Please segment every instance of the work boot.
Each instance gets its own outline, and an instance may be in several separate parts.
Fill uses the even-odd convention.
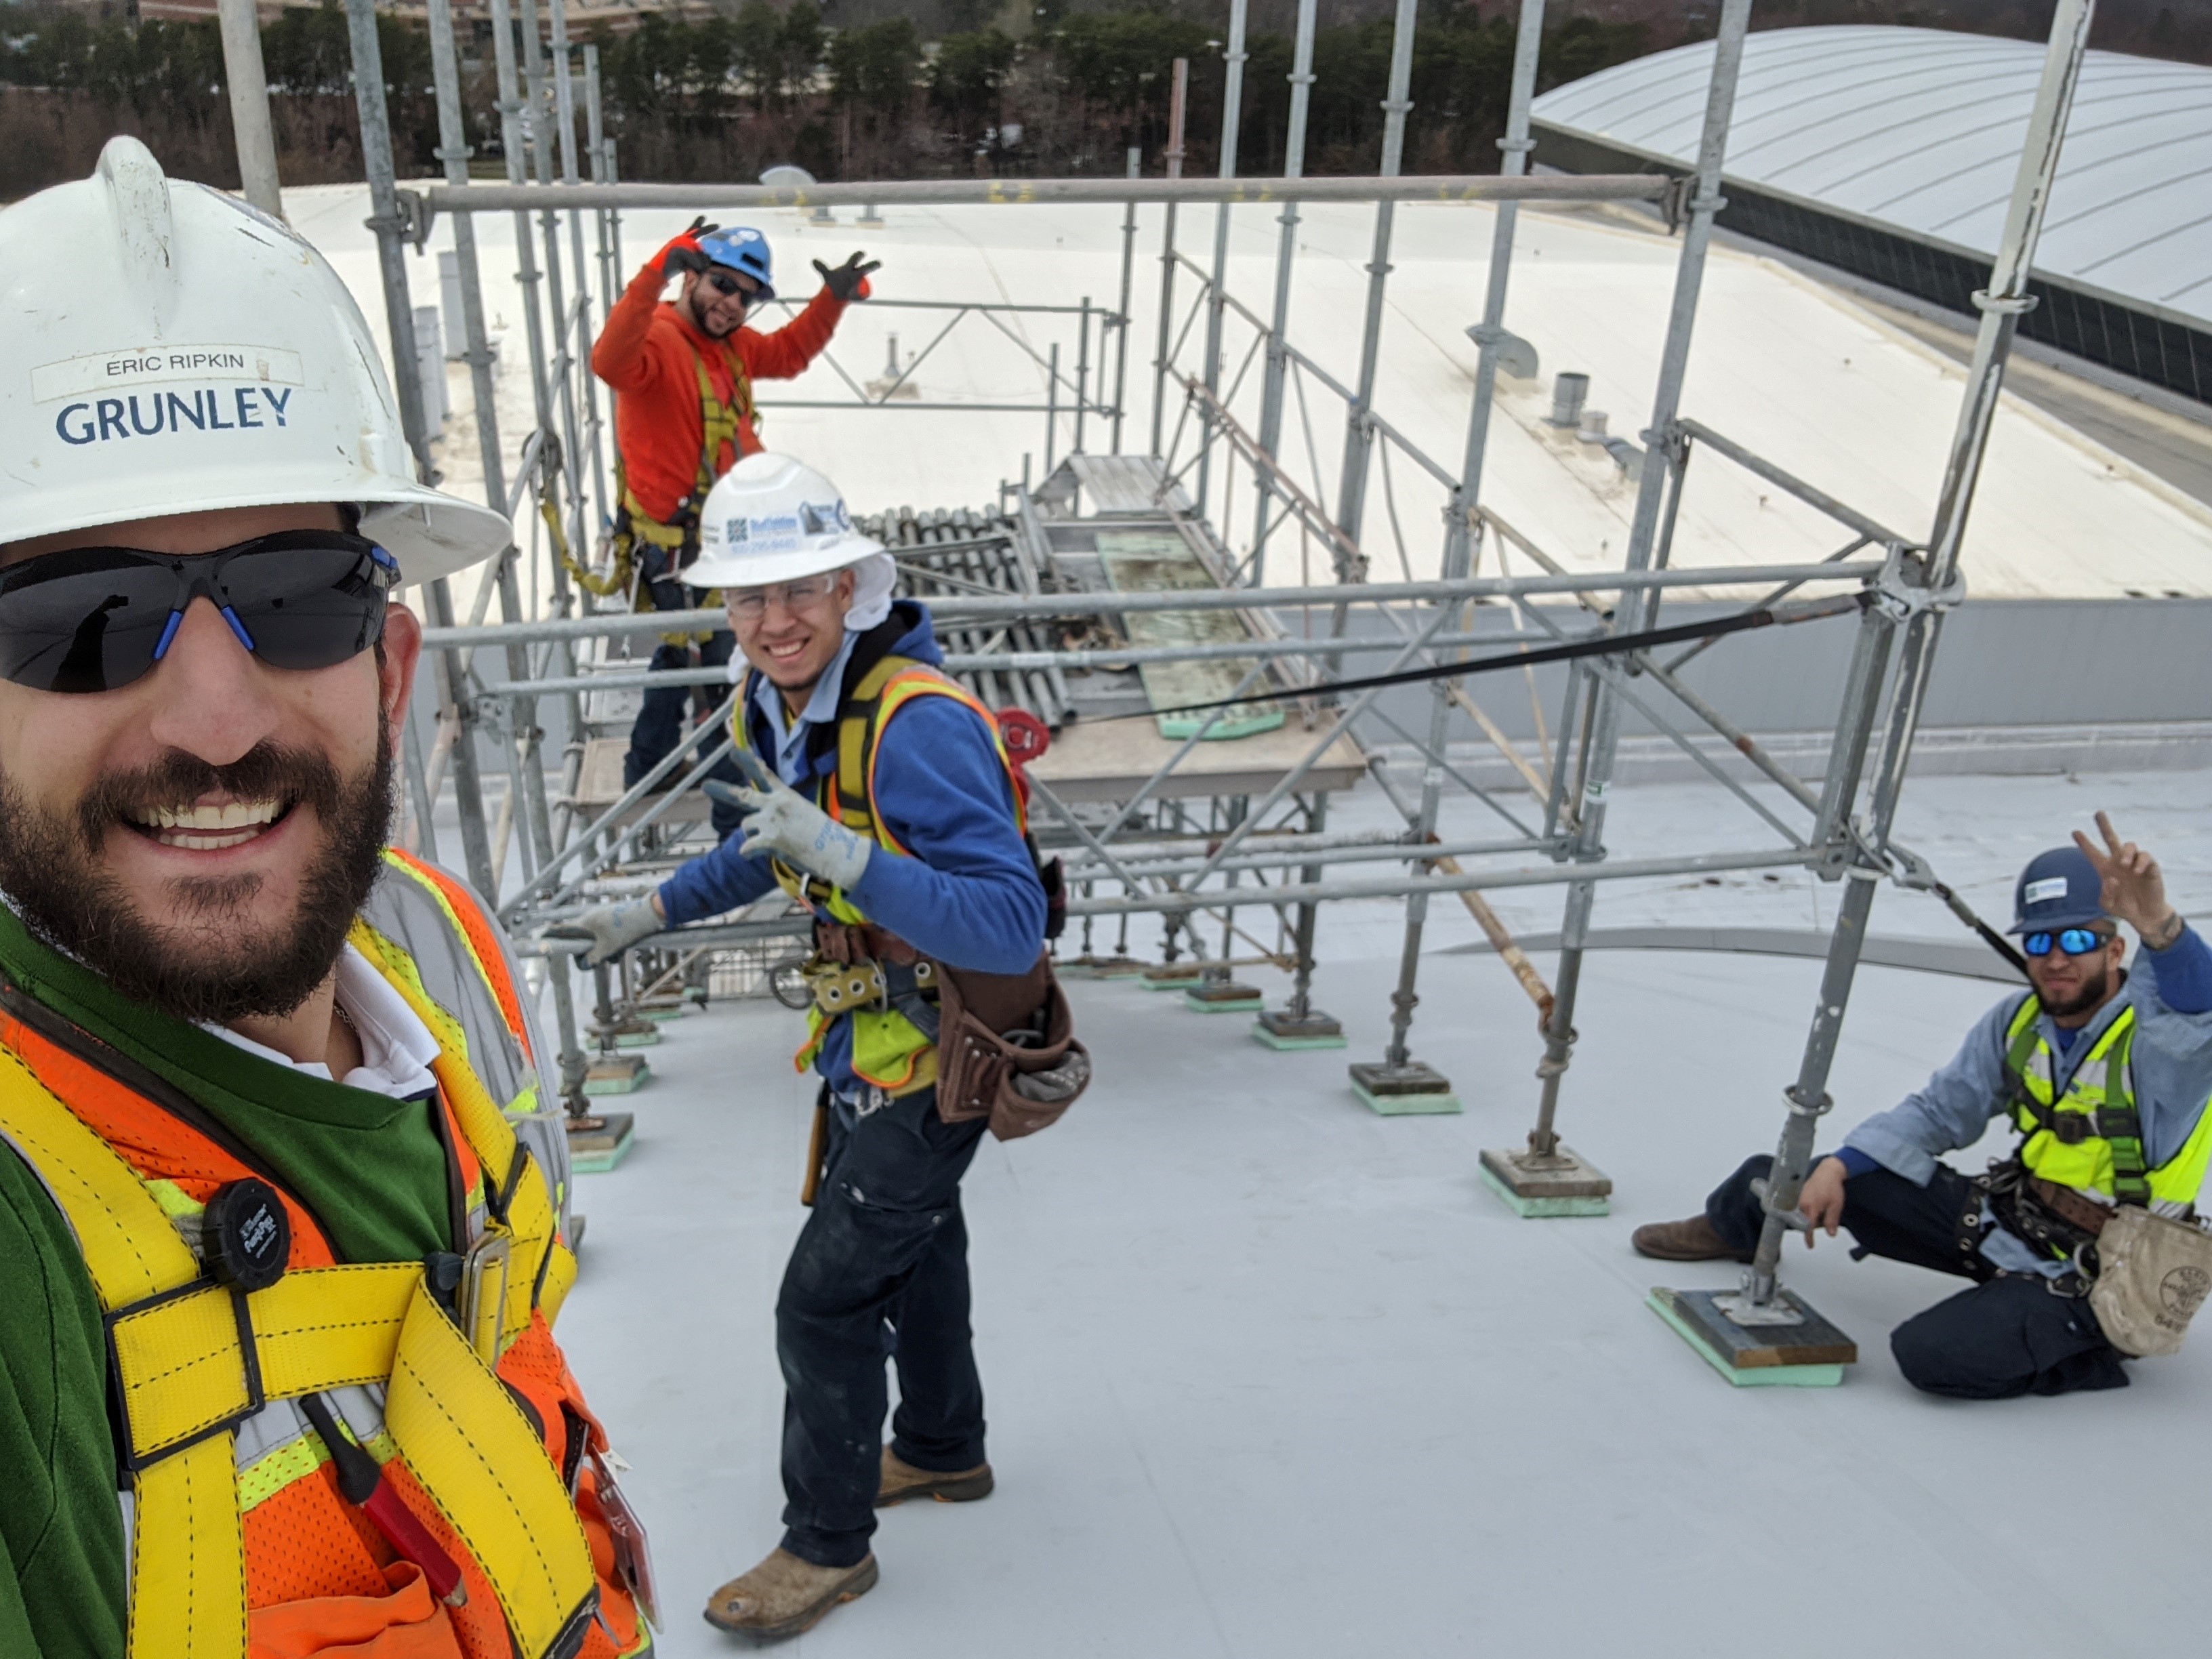
[[[765,1640],[786,1638],[811,1629],[837,1605],[857,1598],[877,1584],[879,1570],[872,1553],[852,1567],[826,1567],[810,1563],[779,1547],[748,1573],[723,1585],[710,1598],[704,1613],[707,1621],[720,1629]]]
[[[962,1472],[948,1474],[918,1468],[901,1460],[887,1444],[883,1448],[878,1494],[875,1500],[875,1507],[889,1507],[910,1498],[927,1497],[943,1504],[974,1501],[986,1497],[994,1490],[994,1476],[988,1462]]]
[[[1685,1220],[1646,1224],[1632,1234],[1632,1247],[1643,1256],[1672,1261],[1729,1260],[1745,1264],[1753,1261],[1752,1252],[1738,1250],[1724,1240],[1703,1212]]]

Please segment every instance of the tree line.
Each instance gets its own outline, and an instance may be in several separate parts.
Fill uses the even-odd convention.
[[[980,171],[1073,174],[1121,172],[1133,145],[1152,173],[1164,166],[1171,63],[1190,61],[1186,172],[1216,170],[1225,67],[1220,18],[1161,4],[1061,13],[1049,3],[1026,40],[988,23],[986,0],[946,0],[940,11],[957,24],[927,40],[908,13],[837,27],[813,0],[728,0],[727,9],[694,19],[648,11],[626,33],[597,27],[606,121],[624,178],[750,179],[775,162],[795,162],[822,178],[940,176]],[[50,3],[9,8],[20,30],[0,35],[0,198],[85,173],[110,133],[131,131],[149,140],[173,172],[228,187],[238,184],[216,21],[101,21]],[[1416,39],[1406,166],[1415,171],[1493,170],[1515,36],[1501,0],[1431,0]],[[362,177],[345,17],[336,0],[285,11],[262,29],[283,177],[295,184]],[[1371,171],[1379,152],[1392,27],[1385,18],[1321,31],[1306,164],[1314,172]],[[419,26],[389,15],[379,19],[398,164],[403,176],[434,171],[437,136],[427,38]],[[1249,174],[1281,169],[1292,42],[1263,30],[1249,36],[1238,167]],[[1542,82],[1560,82],[1650,49],[1648,27],[1571,15],[1546,33]],[[486,33],[464,37],[464,102],[479,165],[496,165],[500,137]]]

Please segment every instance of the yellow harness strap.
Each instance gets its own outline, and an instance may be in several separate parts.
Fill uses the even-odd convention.
[[[586,1604],[597,1584],[586,1540],[558,1472],[502,1384],[429,1295],[419,1263],[295,1269],[270,1288],[243,1297],[200,1278],[200,1267],[138,1175],[9,1052],[0,1048],[0,1131],[34,1167],[71,1224],[104,1313],[122,1397],[135,1515],[129,1649],[131,1659],[216,1659],[246,1653],[245,1564],[234,1453],[235,1425],[267,1401],[389,1378],[386,1425],[406,1463],[492,1583],[525,1659],[543,1656]],[[527,1239],[551,1240],[551,1212],[541,1176],[526,1164],[507,1212],[520,1255]],[[509,1169],[518,1149],[503,1118],[504,1158],[476,1138],[483,1112],[455,1108],[488,1172]],[[519,1273],[504,1310],[509,1339],[530,1317],[531,1273]]]

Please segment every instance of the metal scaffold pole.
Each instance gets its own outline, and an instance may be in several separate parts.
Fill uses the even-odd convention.
[[[558,156],[563,181],[571,187],[581,182],[575,130],[576,113],[570,55],[573,48],[567,32],[565,0],[549,0],[558,135]],[[571,260],[577,292],[574,309],[573,355],[580,360],[588,357],[589,343],[595,334],[590,297],[591,262],[586,258],[581,211],[568,212]],[[601,515],[611,517],[603,452],[597,378],[586,367],[577,376],[583,386],[584,421],[580,436],[590,464],[593,499]],[[615,295],[611,285],[603,299],[611,307]]]
[[[281,221],[283,215],[256,0],[219,0],[219,24],[228,96],[244,198],[251,205]]]
[[[1694,179],[1651,416],[1626,562],[1630,572],[1650,567],[1668,485],[1668,469],[1656,459],[1677,415],[1714,219],[1722,206],[1722,173],[1752,0],[1723,0]],[[1553,1005],[1546,1026],[1538,1120],[1528,1138],[1529,1151],[1541,1159],[1559,1152],[1555,1124],[1559,1091],[1575,1038],[1574,1015],[1596,885],[1583,878],[1571,885],[1565,904]],[[1580,793],[1571,855],[1580,864],[1602,859],[1607,799],[1615,758],[1623,701],[1609,678],[1597,674],[1583,744]],[[1625,592],[1614,616],[1617,632],[1639,629],[1654,601],[1648,589]]]
[[[1347,429],[1336,513],[1336,524],[1354,544],[1360,541],[1372,431],[1370,425],[1386,294],[1395,204],[1386,199],[1377,204],[1358,373],[1354,399],[1347,415]],[[1388,178],[1400,174],[1409,98],[1413,47],[1419,0],[1399,0],[1395,17],[1388,91],[1382,107],[1386,117],[1379,173]]]
[[[1296,202],[1286,202],[1279,221],[1280,227],[1270,331],[1267,341],[1259,442],[1270,459],[1277,458],[1282,427],[1288,362],[1287,327],[1300,214]],[[1284,169],[1285,179],[1302,178],[1310,98],[1316,0],[1300,0],[1297,18]],[[1257,586],[1264,584],[1266,549],[1273,496],[1273,474],[1265,467],[1258,469],[1248,584]]]
[[[1114,400],[1110,434],[1111,453],[1121,453],[1123,422],[1127,402],[1127,374],[1135,252],[1138,228],[1138,205],[1133,199],[1126,205],[1123,224],[1116,336]],[[1141,176],[1142,148],[1128,146],[1126,155],[1126,175],[1133,179]]]
[[[2087,44],[2095,0],[2057,0],[2039,83],[1989,286],[1973,296],[1982,317],[1919,582],[1903,595],[1903,641],[1889,720],[1866,817],[1851,847],[1846,883],[1799,1073],[1786,1094],[1788,1114],[1765,1195],[1765,1223],[1742,1297],[1720,1299],[1723,1312],[1741,1325],[1796,1324],[1808,1316],[1778,1285],[1779,1249],[1810,1167],[1818,1123],[1832,1104],[1826,1089],[1924,698],[1944,614],[1958,599],[1960,551],[2019,318],[2036,302],[2028,292],[2030,275]]]
[[[1224,180],[1236,178],[1246,49],[1248,0],[1231,0],[1229,36],[1224,54],[1224,82],[1218,176]],[[1212,268],[1208,291],[1203,377],[1208,393],[1219,394],[1231,207],[1224,202],[1215,208]],[[1196,496],[1199,514],[1206,516],[1209,504],[1214,426],[1209,412],[1201,411]]]
[[[1508,336],[1503,325],[1517,221],[1517,204],[1508,200],[1497,205],[1482,322],[1471,331],[1478,344],[1478,361],[1460,481],[1448,510],[1442,579],[1461,580],[1470,574],[1474,526],[1498,365]],[[1408,1037],[1418,997],[1416,986],[1430,896],[1419,890],[1408,896],[1399,981],[1392,997],[1392,1036],[1382,1064],[1352,1066],[1353,1085],[1376,1109],[1456,1109],[1448,1079],[1411,1056]],[[1518,21],[1506,136],[1500,141],[1504,173],[1518,176],[1527,169],[1529,122],[1542,29],[1544,0],[1522,0]],[[1425,847],[1436,839],[1455,687],[1449,679],[1433,683],[1425,766],[1417,811],[1409,827],[1414,845]]]
[[[1173,297],[1175,286],[1177,204],[1170,200],[1163,210],[1162,274],[1152,405],[1150,454],[1162,455],[1167,384],[1174,347]],[[1178,180],[1182,174],[1188,59],[1178,58],[1173,61],[1170,82],[1168,145],[1165,154],[1165,177]]]
[[[389,120],[374,0],[348,0],[347,11],[353,77],[372,211],[369,225],[375,234],[392,358],[393,382],[404,432],[422,477],[434,480],[406,270]],[[465,685],[463,653],[452,649],[439,653],[441,720],[453,723],[450,761],[469,878],[488,896],[494,896],[491,860],[477,766],[475,709]],[[431,626],[451,628],[455,619],[447,581],[441,577],[423,586]]]

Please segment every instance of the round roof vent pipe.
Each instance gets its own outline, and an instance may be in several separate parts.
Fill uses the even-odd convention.
[[[1589,392],[1589,380],[1587,374],[1577,373],[1562,373],[1555,377],[1553,407],[1547,419],[1548,423],[1559,428],[1575,428],[1580,424],[1583,405]]]

